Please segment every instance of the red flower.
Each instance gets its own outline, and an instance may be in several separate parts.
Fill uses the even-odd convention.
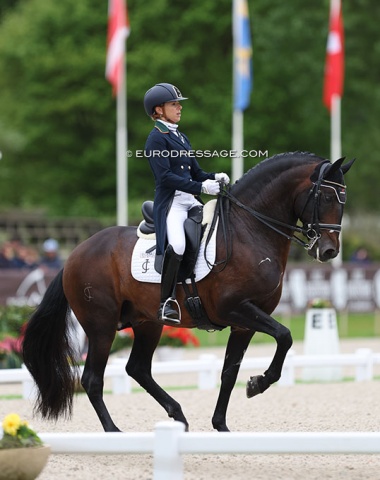
[[[168,345],[180,347],[192,344],[193,346],[197,347],[201,346],[199,340],[189,329],[182,328],[178,328],[164,325],[159,345]],[[134,338],[133,330],[129,327],[121,331],[126,334]]]
[[[8,336],[3,339],[0,343],[0,350],[4,353],[9,353],[14,352],[18,354],[21,354],[22,346],[22,337],[16,338]]]
[[[199,347],[200,345],[199,339],[193,334],[191,333],[190,329],[180,328],[173,327],[164,325],[162,333],[160,343],[161,345],[166,344],[171,344],[179,346],[183,345],[184,346],[191,344],[196,347]]]

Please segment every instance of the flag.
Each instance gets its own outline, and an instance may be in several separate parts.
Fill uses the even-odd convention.
[[[248,6],[247,0],[234,0],[233,5],[233,17],[234,63],[234,110],[245,110],[248,106],[250,102],[250,96],[252,88],[253,78],[252,55],[250,24]]]
[[[120,84],[123,79],[121,70],[123,66],[123,57],[125,53],[125,41],[129,34],[130,30],[127,9],[124,0],[109,0],[108,11],[108,24],[107,47],[106,70],[106,79],[112,84],[114,93],[118,92]]]
[[[324,84],[323,101],[327,108],[331,111],[332,99],[333,95],[337,95],[341,98],[343,94],[344,72],[344,35],[342,13],[340,0],[331,0],[330,18],[329,25],[329,31],[327,45],[327,50],[324,77]]]

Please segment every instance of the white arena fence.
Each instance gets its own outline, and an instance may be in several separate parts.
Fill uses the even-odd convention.
[[[256,433],[240,432],[223,433],[213,432],[207,433],[203,432],[197,433],[185,432],[183,423],[170,421],[164,421],[156,424],[154,433],[40,433],[39,435],[43,442],[50,445],[53,454],[153,454],[153,480],[184,480],[183,455],[190,454],[369,454],[380,454],[380,432],[261,432]]]
[[[296,368],[303,367],[336,367],[349,366],[355,368],[355,381],[359,382],[372,380],[374,366],[380,364],[380,353],[374,353],[371,349],[361,348],[350,354],[300,355],[291,350],[287,354],[281,378],[277,383],[280,386],[289,386],[295,384]],[[189,360],[158,362],[153,362],[152,371],[154,375],[164,374],[191,373],[198,373],[198,389],[207,390],[217,388],[223,363],[223,360],[211,354],[204,354],[195,360]],[[112,378],[112,394],[124,394],[131,393],[132,389],[131,379],[124,371],[128,358],[117,358],[106,366],[105,378]],[[31,398],[35,395],[33,379],[25,367],[18,369],[6,369],[0,370],[0,383],[22,383],[22,398]],[[251,374],[256,373],[262,373],[270,364],[272,357],[244,358],[240,370],[249,370]]]

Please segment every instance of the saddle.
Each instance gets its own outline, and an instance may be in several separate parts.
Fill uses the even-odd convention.
[[[184,228],[186,240],[186,246],[178,276],[178,282],[182,282],[191,277],[196,263],[202,237],[205,227],[202,223],[203,217],[203,205],[197,205],[189,210],[188,217],[184,223]],[[142,214],[144,219],[138,227],[140,232],[145,236],[149,236],[155,234],[155,228],[153,218],[153,201],[145,201],[142,206]],[[157,255],[156,253],[154,267],[157,272],[161,273],[162,267],[163,255]]]
[[[202,224],[203,216],[203,205],[197,205],[189,210],[187,218],[184,223],[184,227],[186,240],[186,246],[185,250],[179,271],[177,281],[181,283],[184,289],[186,297],[184,302],[186,308],[195,322],[198,329],[210,331],[221,330],[225,328],[214,324],[210,321],[199,297],[195,280],[194,270],[197,260],[201,242],[206,226]],[[152,238],[155,234],[155,228],[153,218],[153,201],[145,201],[142,206],[143,221],[139,224],[138,231],[138,235]],[[161,274],[163,255],[156,255],[154,266],[156,271]],[[211,224],[214,226],[218,214],[216,208],[214,214]],[[186,279],[191,279],[191,287],[186,283]],[[150,253],[157,247],[153,246],[147,253]]]

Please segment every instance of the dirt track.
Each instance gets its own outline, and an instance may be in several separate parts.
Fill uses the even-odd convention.
[[[380,431],[380,404],[379,400],[380,382],[376,381],[362,383],[346,382],[323,384],[299,384],[289,387],[274,386],[262,395],[251,399],[246,398],[244,388],[238,386],[233,392],[227,418],[230,429],[236,431]],[[186,480],[220,480],[229,479],[288,480],[323,479],[374,480],[380,478],[380,456],[374,455],[189,455],[184,458]],[[89,479],[118,480],[152,479],[153,464],[151,455],[52,455],[39,480],[91,480]],[[133,393],[129,395],[106,395],[105,399],[116,424],[124,431],[152,431],[156,422],[167,419],[166,413],[147,393]],[[181,404],[192,431],[212,431],[211,418],[219,391],[179,390],[170,392]],[[53,424],[32,419],[33,426],[38,432],[49,431],[96,432],[101,431],[100,424],[86,396],[80,395],[75,399],[73,420]],[[0,400],[0,418],[13,411],[31,420],[31,405],[27,400]],[[348,352],[364,346],[375,350],[376,342],[342,343],[342,352]],[[266,356],[270,350],[269,346],[250,349],[247,355]],[[9,389],[16,386],[0,387],[0,394]],[[198,356],[200,352],[194,351],[187,355]],[[247,379],[248,373],[244,372],[243,377]],[[297,354],[303,352],[296,347]]]

